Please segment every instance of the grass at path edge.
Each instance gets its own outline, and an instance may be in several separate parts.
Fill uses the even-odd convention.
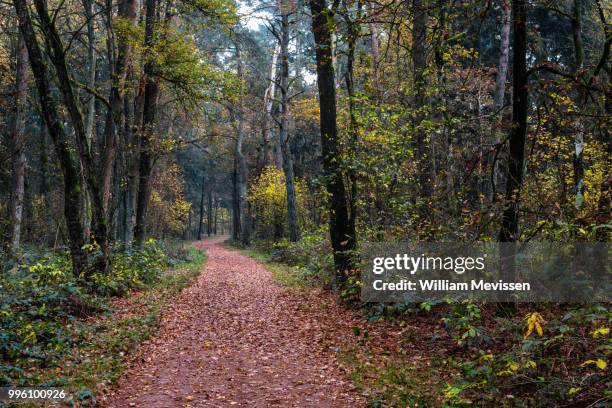
[[[284,287],[301,292],[305,292],[312,286],[312,282],[304,276],[302,269],[298,266],[294,266],[270,260],[270,254],[261,248],[252,246],[244,248],[232,244],[231,241],[225,241],[222,245],[227,248],[238,252],[241,254],[251,258],[264,265],[272,274],[274,281]]]

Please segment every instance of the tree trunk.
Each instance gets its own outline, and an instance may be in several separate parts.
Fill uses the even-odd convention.
[[[91,196],[92,212],[94,224],[92,238],[99,245],[101,252],[95,262],[95,268],[103,274],[107,271],[109,264],[109,256],[110,250],[108,232],[108,220],[103,209],[101,184],[95,170],[94,159],[89,147],[82,114],[80,110],[80,104],[72,86],[72,79],[69,73],[64,46],[53,20],[51,19],[45,0],[33,0],[40,22],[41,29],[45,37],[45,42],[48,46],[48,55],[55,68],[57,76],[57,83],[72,124],[76,138],[76,146],[80,156],[81,166],[89,192]]]
[[[103,206],[104,212],[108,215],[111,197],[111,187],[113,172],[113,168],[117,147],[117,132],[121,129],[126,116],[124,107],[125,87],[129,62],[131,55],[131,47],[128,40],[120,37],[117,48],[118,51],[116,61],[110,61],[110,71],[111,87],[110,91],[109,102],[111,109],[108,109],[104,132],[105,138],[105,143],[102,173]],[[133,25],[137,24],[137,10],[138,2],[135,0],[125,0],[119,5],[118,16]],[[112,34],[112,13],[108,16],[107,31]],[[109,51],[109,55],[113,55],[113,53]],[[110,37],[114,38],[114,34]]]
[[[153,77],[155,69],[153,61],[148,60],[145,65],[144,72],[145,78],[145,82],[142,125],[140,131],[139,189],[138,190],[136,210],[136,222],[134,234],[136,243],[141,245],[144,240],[146,232],[145,230],[146,216],[150,194],[150,177],[153,167],[153,161],[151,149],[151,145],[154,134],[154,130],[157,111],[159,88],[155,78]],[[156,14],[157,0],[146,0],[145,45],[149,47],[153,46],[155,24],[157,19]]]
[[[43,198],[45,218],[48,226],[52,226],[57,224],[57,220],[54,218],[53,207],[49,192],[49,161],[47,139],[47,132],[44,119],[41,115],[39,125],[40,157],[39,156],[41,173],[40,182],[40,189],[39,191]],[[40,239],[47,245],[52,245],[53,233],[51,228],[47,228]]]
[[[201,193],[199,209],[199,219],[198,228],[197,239],[200,240],[202,239],[202,228],[204,212],[204,204],[205,182],[205,178],[203,175],[202,180],[201,189]]]
[[[512,128],[509,143],[509,155],[506,172],[506,186],[505,207],[502,217],[502,223],[499,235],[499,240],[502,244],[500,248],[500,278],[505,281],[514,281],[516,276],[516,257],[517,251],[516,242],[519,238],[519,216],[520,194],[523,177],[524,149],[527,131],[528,99],[528,84],[526,56],[527,52],[527,32],[526,25],[527,19],[526,0],[512,0],[512,14],[514,34],[513,55],[513,93],[512,116]],[[513,314],[516,310],[515,303],[500,302],[497,306],[497,314]]]
[[[234,155],[234,159],[232,175],[232,239],[238,241],[241,235],[240,210],[240,202],[238,190],[238,159],[235,153]]]
[[[64,177],[64,210],[68,231],[73,273],[75,277],[80,277],[81,273],[85,271],[85,261],[86,255],[83,249],[84,242],[83,237],[83,228],[81,222],[81,198],[83,190],[77,162],[73,156],[55,102],[52,97],[51,87],[49,82],[50,74],[44,63],[43,55],[34,31],[26,0],[13,0],[19,22],[19,28],[28,49],[28,55],[32,72],[36,82],[41,111],[50,136],[53,141],[56,152]]]
[[[280,142],[283,158],[283,168],[285,179],[289,233],[291,242],[297,242],[299,231],[298,233],[297,210],[294,177],[293,157],[291,152],[288,132],[289,116],[289,59],[288,50],[290,33],[289,32],[289,14],[288,5],[279,2],[281,17],[281,79],[280,83],[281,97],[281,107]]]
[[[315,41],[317,70],[317,81],[319,93],[321,139],[324,175],[326,182],[326,187],[330,197],[329,206],[329,224],[330,236],[334,257],[336,284],[342,285],[347,280],[347,272],[353,269],[353,258],[351,252],[356,248],[356,241],[355,230],[350,227],[347,199],[345,187],[341,170],[341,158],[336,119],[337,119],[336,104],[335,79],[332,57],[332,37],[328,21],[332,20],[324,0],[309,0],[312,17],[312,29]]]
[[[494,95],[494,104],[493,106],[494,112],[497,112],[503,107],[505,94],[509,60],[510,38],[511,16],[511,11],[510,0],[501,0],[502,18],[500,50]]]
[[[93,8],[93,0],[83,0],[83,5],[85,16],[87,20],[87,38],[88,44],[87,53],[88,66],[87,81],[87,86],[91,89],[95,89],[96,71],[95,38]],[[85,126],[85,130],[87,137],[91,144],[93,129],[95,121],[95,99],[93,95],[91,95],[87,104],[87,110]]]
[[[10,242],[10,249],[13,254],[18,253],[20,246],[21,230],[24,202],[26,160],[25,149],[25,128],[28,81],[27,69],[28,59],[28,54],[26,45],[24,41],[23,36],[19,36],[16,55],[16,78],[15,101],[15,109],[13,121],[12,142],[13,174],[11,204],[11,214],[12,230]]]
[[[510,0],[501,0],[502,16],[501,38],[500,45],[500,51],[496,81],[494,93],[494,100],[493,111],[497,114],[502,108],[504,103],[509,60],[510,38],[510,30],[512,17],[511,12]],[[494,195],[496,185],[501,185],[499,160],[492,162],[493,168],[493,176],[491,180],[490,188],[487,192],[490,202],[495,199]],[[500,138],[496,130],[497,124],[493,129],[496,148],[501,142]],[[501,119],[497,123],[501,123]]]
[[[208,192],[207,214],[207,235],[209,238],[212,234],[213,211],[213,202],[212,191],[210,188]]]
[[[426,8],[421,0],[413,0],[412,4],[413,22],[413,40],[412,51],[413,77],[415,90],[414,107],[417,111],[416,118],[416,124],[420,127],[425,115],[421,111],[426,103],[426,77],[425,72],[427,68],[427,21],[428,17]],[[417,129],[416,134],[416,148],[420,166],[419,180],[421,197],[425,198],[431,196],[432,190],[431,160],[434,159],[428,150],[427,135],[425,131],[421,129]],[[433,140],[428,142],[433,145]]]
[[[513,62],[513,94],[512,117],[512,128],[509,143],[509,157],[506,172],[506,202],[499,237],[499,242],[513,242],[519,239],[519,213],[520,193],[523,177],[524,149],[526,139],[527,127],[528,100],[526,54],[527,37],[526,24],[526,0],[513,0],[512,9],[514,33]]]
[[[218,218],[219,206],[219,202],[218,197],[215,197],[214,204],[214,223],[213,234],[217,236]]]
[[[371,33],[371,51],[373,74],[373,78],[375,83],[377,83],[379,78],[380,49],[379,40],[379,34],[377,24],[374,22],[370,22],[369,25]],[[373,18],[376,15],[375,6],[374,4],[370,3],[370,14]]]
[[[584,164],[583,160],[584,138],[585,127],[581,117],[577,116],[574,122],[574,130],[575,134],[574,141],[573,168],[575,200],[575,207],[578,209],[582,208],[584,201]],[[573,0],[572,30],[573,38],[575,62],[575,74],[577,78],[580,74],[584,64],[584,49],[582,37],[582,0]],[[586,94],[582,86],[578,91],[576,102],[577,108],[584,102],[586,102]]]
[[[235,148],[236,182],[236,197],[238,201],[239,215],[238,219],[239,227],[239,239],[244,244],[248,244],[250,240],[250,225],[247,206],[247,192],[248,170],[246,159],[242,151],[242,146],[244,138],[244,120],[243,93],[241,88],[238,104],[236,111],[237,121],[237,132]],[[237,42],[235,43],[237,64],[237,74],[240,81],[243,82],[243,69],[240,48]]]
[[[128,148],[126,154],[126,162],[127,182],[125,194],[126,196],[126,212],[125,210],[126,224],[124,238],[124,242],[129,245],[134,241],[134,232],[136,221],[136,202],[138,190],[138,175],[139,141],[133,131],[134,125],[139,122],[138,116],[135,111],[134,107],[129,98],[124,98],[125,125],[124,123],[125,144]]]
[[[360,29],[359,25],[361,19],[362,1],[357,3],[357,14],[355,20],[351,20],[348,16],[348,9],[346,14],[347,30],[348,31],[346,40],[347,44],[347,62],[345,80],[347,90],[349,106],[349,152],[352,156],[356,155],[358,126],[354,91],[354,65],[356,46]],[[350,184],[349,207],[349,228],[354,231],[356,227],[357,197],[357,173],[355,167],[351,164],[348,171],[348,177]]]
[[[272,112],[275,95],[276,85],[276,79],[277,61],[280,50],[279,46],[276,46],[273,53],[270,71],[270,80],[269,85],[265,92],[264,99],[264,108],[265,112],[263,134],[262,161],[261,169],[267,166],[272,162],[272,152],[271,148],[272,136],[272,122],[273,124]]]
[[[83,0],[84,13],[87,20],[86,24],[87,28],[87,61],[88,65],[87,80],[87,86],[91,89],[95,89],[96,73],[95,36],[93,5],[93,0]],[[85,132],[88,145],[90,149],[93,142],[93,133],[95,124],[96,102],[94,95],[88,95],[89,97],[86,108],[85,125]],[[91,206],[92,206],[90,194],[85,192],[83,199],[83,204],[84,208],[83,212],[84,238],[87,243],[91,235]],[[86,184],[85,176],[83,172],[83,184]]]

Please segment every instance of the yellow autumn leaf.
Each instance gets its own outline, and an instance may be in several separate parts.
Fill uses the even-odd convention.
[[[543,330],[542,325],[546,322],[541,315],[537,312],[533,312],[533,313],[526,315],[525,320],[527,320],[527,330],[524,336],[525,339],[530,336],[535,328],[536,333],[541,337],[543,334]]]
[[[600,336],[606,336],[609,334],[610,330],[608,327],[600,327],[590,333],[594,339]]]
[[[600,369],[603,370],[607,367],[607,362],[601,359],[593,360],[589,359],[582,363],[581,366],[585,366],[594,364],[595,365]]]

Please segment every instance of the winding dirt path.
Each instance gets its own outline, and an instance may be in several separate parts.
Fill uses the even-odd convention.
[[[115,390],[102,401],[106,407],[306,407],[359,407],[365,404],[364,399],[353,387],[337,363],[339,320],[342,333],[350,333],[350,326],[354,316],[335,305],[315,304],[308,297],[293,294],[273,282],[271,273],[255,261],[220,245],[221,238],[197,243],[208,255],[205,269],[194,284],[182,292],[162,318],[160,329],[155,338],[141,347],[132,365]]]

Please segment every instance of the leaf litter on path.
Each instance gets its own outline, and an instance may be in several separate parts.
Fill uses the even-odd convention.
[[[110,408],[135,407],[225,407],[229,406],[260,407],[356,407],[365,405],[365,397],[357,391],[343,370],[337,356],[339,348],[355,340],[351,327],[360,323],[359,315],[334,304],[324,309],[316,306],[321,304],[320,294],[314,293],[304,297],[290,292],[274,283],[270,272],[254,260],[222,246],[220,239],[198,242],[198,246],[207,252],[207,266],[193,285],[182,292],[164,313],[157,335],[139,349],[130,367],[112,392],[102,398],[102,405]],[[313,307],[304,307],[305,302]]]

